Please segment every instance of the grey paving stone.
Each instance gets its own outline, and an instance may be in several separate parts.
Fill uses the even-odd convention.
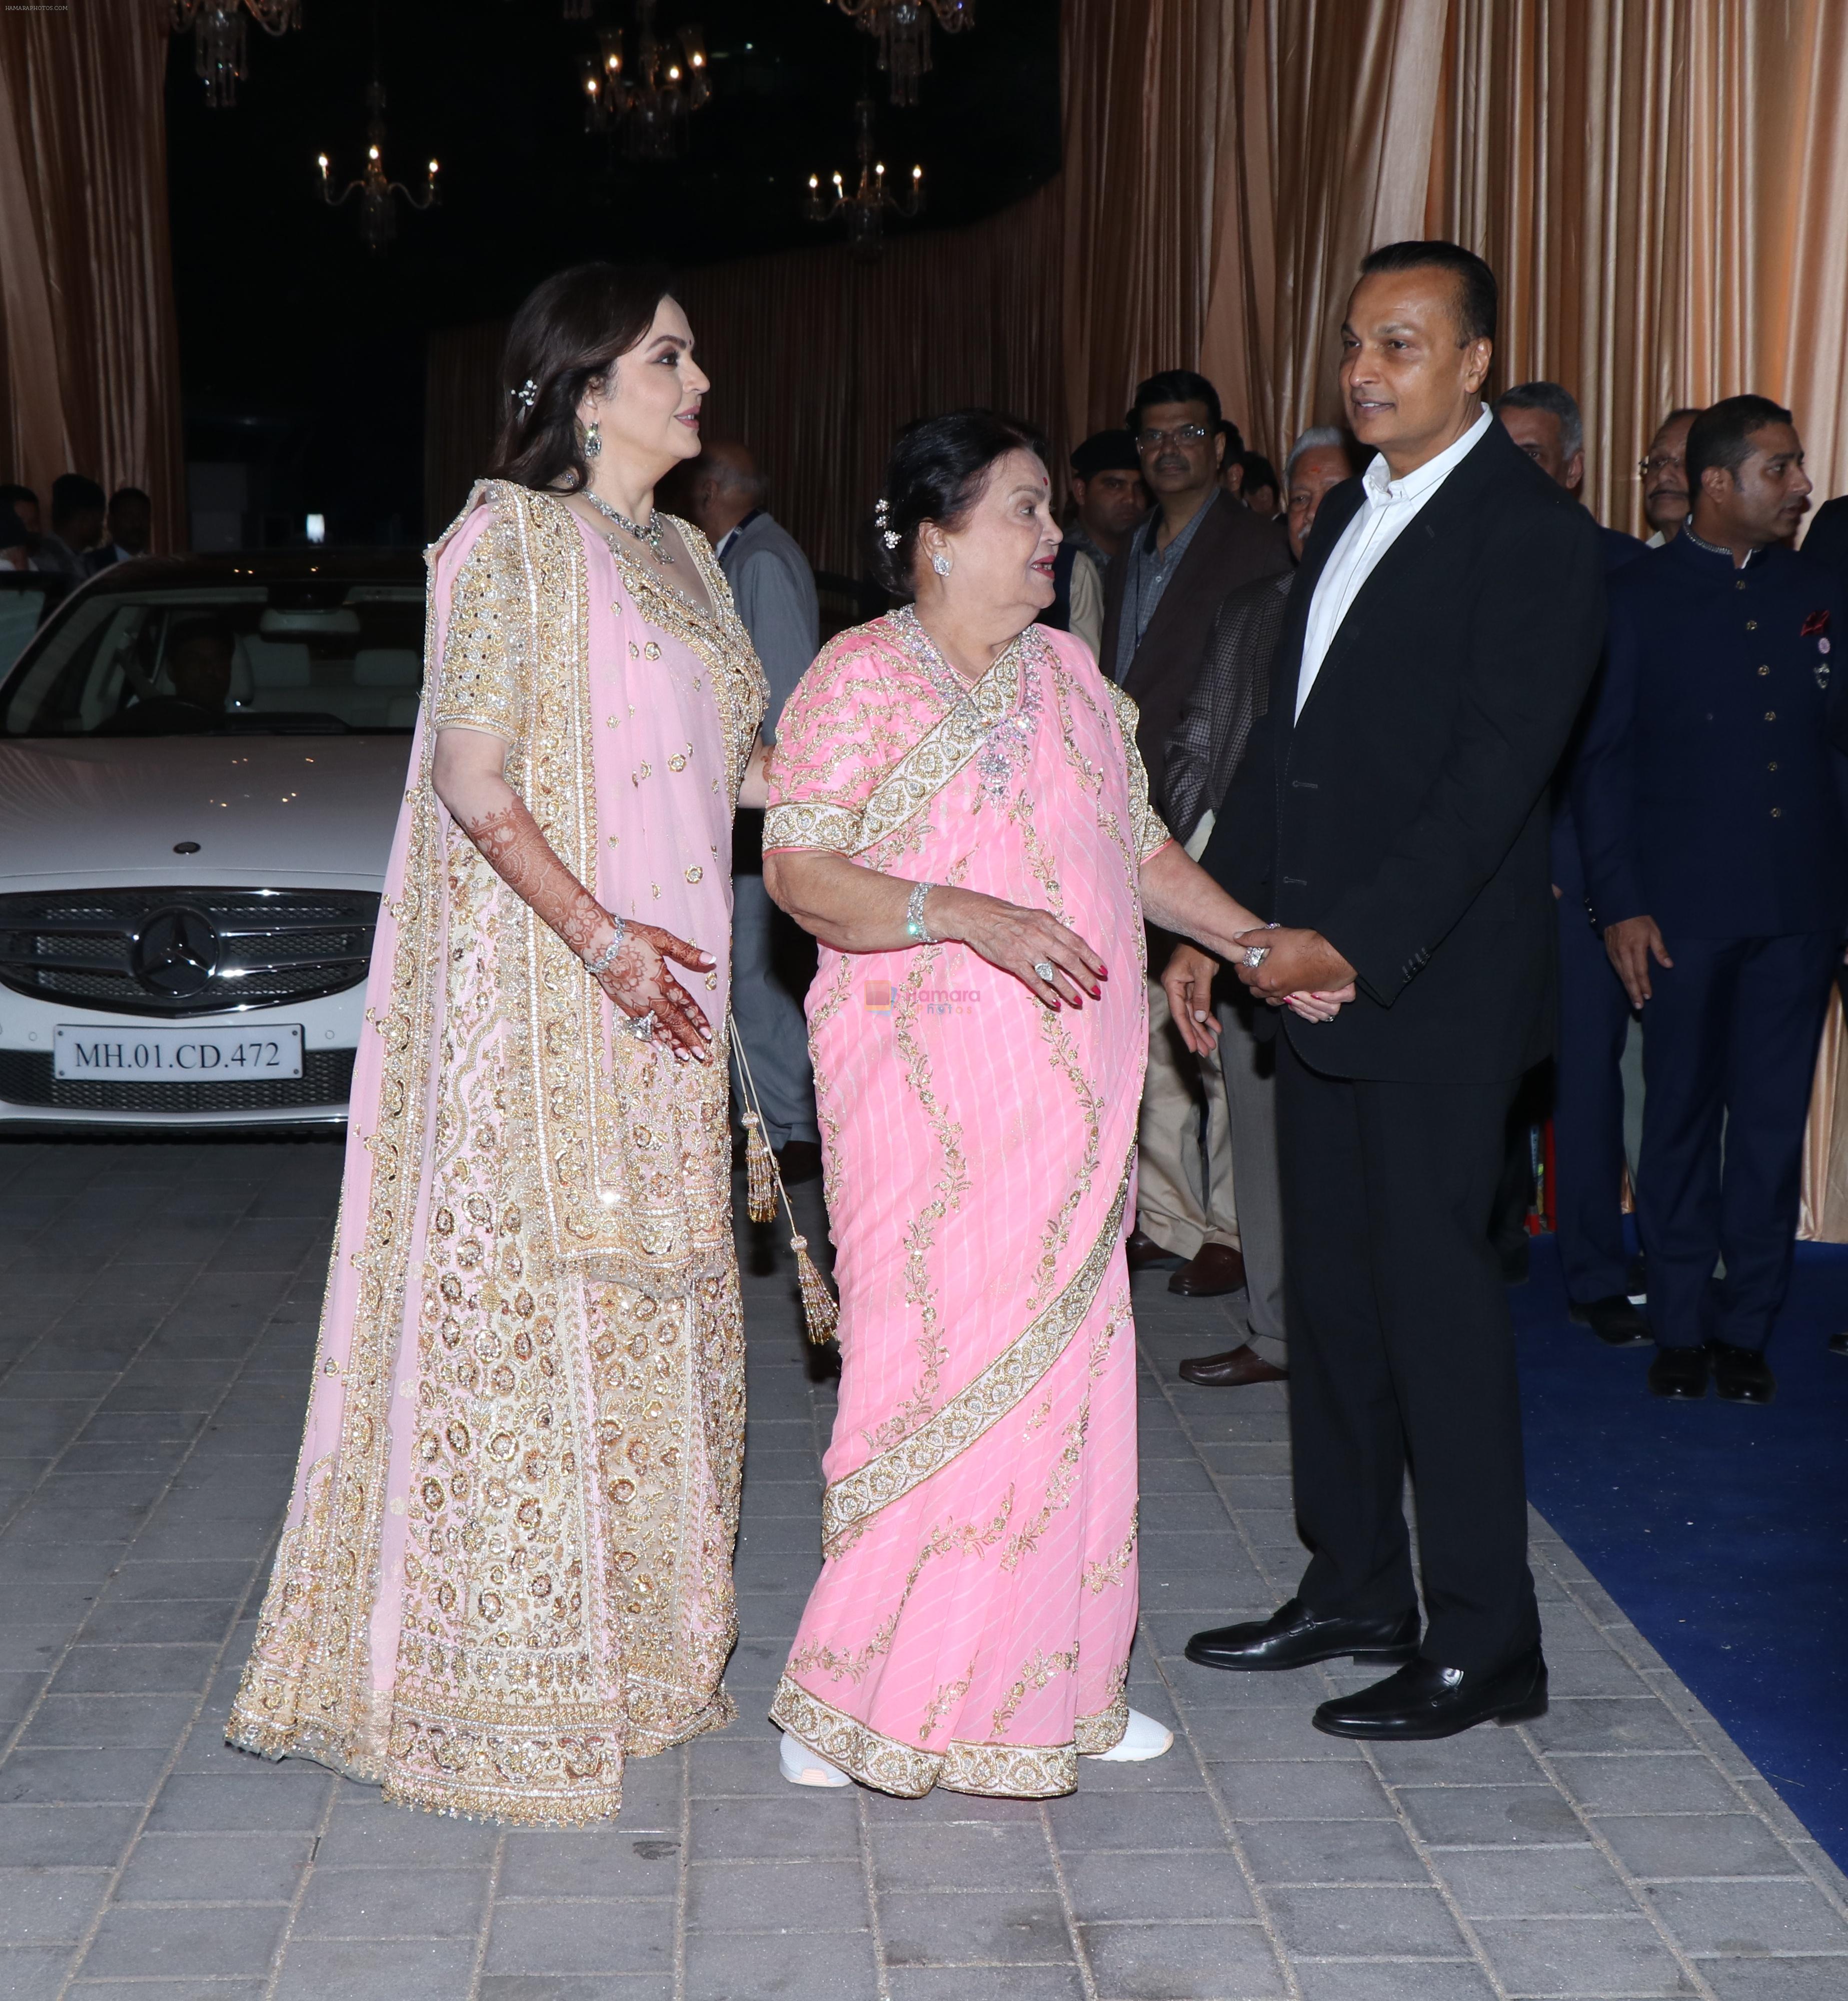
[[[600,1829],[567,1832],[511,1830],[505,1835],[499,1881],[500,1897],[624,1898],[676,1896],[679,1876],[680,1845],[678,1839]]]
[[[1342,1961],[1297,1961],[1294,1967],[1304,2001],[1497,2001],[1493,1987],[1484,1971],[1472,1961],[1395,1961],[1376,1959]]]
[[[107,1870],[39,1867],[0,1868],[0,1946],[36,1947],[77,1941],[85,1934],[108,1891],[110,1877]]]
[[[769,2001],[782,1996],[812,1997],[812,2001],[866,2001],[877,1992],[871,1933],[755,1935],[707,1933],[690,1935],[686,1941],[685,2001]]]
[[[110,1594],[98,1606],[85,1627],[85,1643],[101,1646],[200,1643],[215,1648],[221,1644],[236,1613],[237,1601],[231,1599],[175,1599],[162,1603],[116,1599]]]
[[[1613,1867],[1597,1848],[1588,1844],[1580,1846],[1505,1848],[1441,1852],[1434,1858],[1459,1907],[1467,1918],[1631,1914],[1637,1909],[1634,1899]]]
[[[728,1732],[711,1734],[696,1740],[690,1747],[693,1787],[698,1795],[780,1796],[787,1787],[779,1772],[775,1740],[769,1733],[749,1738]]]
[[[478,1989],[478,2001],[672,2001],[674,1982],[669,1975],[501,1975],[485,1976]]]
[[[1839,2001],[1848,1991],[1848,1959],[1819,1957],[1794,1959],[1701,1958],[1696,1964],[1720,2001]]]
[[[1641,1878],[1789,1875],[1794,1868],[1790,1850],[1752,1815],[1702,1814],[1605,1818],[1599,1822],[1599,1830],[1629,1869]]]
[[[858,1823],[851,1792],[822,1793],[810,1788],[785,1787],[785,1797],[769,1799],[695,1800],[691,1814],[691,1856],[693,1860],[794,1859],[848,1859],[857,1855]]]
[[[1084,1989],[1075,1965],[1047,1964],[1030,1966],[932,1968],[905,1966],[891,1969],[885,1990],[891,2001],[1082,2001]]]
[[[314,1829],[325,1811],[332,1777],[304,1765],[271,1766],[251,1758],[247,1773],[174,1774],[164,1784],[148,1817],[149,1829],[162,1832],[283,1832]]]
[[[1436,1784],[1456,1786],[1548,1783],[1545,1773],[1516,1730],[1501,1728],[1479,1728],[1450,1738],[1428,1743],[1380,1744],[1370,1748],[1388,1784]]]
[[[54,1947],[0,1950],[0,1995],[7,2001],[54,2001],[64,1989],[66,1971],[71,1954],[68,1947]]]
[[[1424,1841],[1438,1847],[1546,1844],[1585,1840],[1585,1829],[1571,1804],[1551,1785],[1530,1786],[1401,1787],[1398,1800]]]
[[[273,2001],[453,2001],[467,1994],[475,1953],[472,1942],[436,1940],[393,1943],[373,1941],[290,1940],[273,1993]]]
[[[221,1902],[288,1902],[312,1853],[312,1838],[306,1833],[269,1835],[244,1832],[234,1835],[144,1834],[136,1845],[116,1893],[117,1902],[129,1903]]]
[[[908,1824],[874,1822],[870,1836],[876,1881],[881,1893],[903,1889],[1017,1888],[1050,1884],[1053,1879],[1053,1863],[1037,1817],[1029,1825],[1005,1821],[975,1821],[959,1824],[919,1822]]]
[[[377,1863],[363,1868],[326,1867],[318,1859],[294,1928],[300,1937],[365,1939],[475,1937],[479,1931],[488,1881],[485,1868],[394,1867]]]
[[[870,1923],[867,1902],[860,1881],[851,1870],[818,1869],[804,1862],[712,1862],[693,1864],[687,1873],[686,1924],[692,1930],[768,1932],[797,1929],[818,1932],[864,1930]],[[675,1883],[669,1875],[662,1886],[671,1893]]]
[[[1554,1700],[1548,1713],[1528,1726],[1542,1750],[1548,1752],[1671,1751],[1684,1749],[1689,1742],[1685,1730],[1653,1696],[1632,1698],[1589,1698],[1580,1700]]]
[[[1210,1770],[1233,1818],[1238,1821],[1270,1819],[1392,1818],[1392,1802],[1372,1771],[1363,1763],[1324,1764],[1214,1764]]]
[[[1261,1884],[1429,1884],[1429,1874],[1402,1828],[1384,1819],[1347,1821],[1281,1821],[1256,1822],[1243,1831],[1245,1849],[1257,1881]]]
[[[1287,1992],[1282,1974],[1263,1932],[1258,1926],[1210,1922],[1186,1925],[1092,1924],[1083,1926],[1082,1935],[1099,1994],[1115,2001],[1265,2001]]]
[[[1437,1891],[1431,1888],[1342,1886],[1326,1888],[1280,1888],[1266,1891],[1266,1899],[1285,1947],[1293,1954],[1318,1956],[1377,1955],[1382,1953],[1432,1957],[1454,1956],[1467,1949]]]
[[[160,1749],[116,1749],[106,1751],[64,1749],[16,1749],[0,1768],[0,1804],[72,1804],[144,1801],[155,1787],[166,1755]]]
[[[23,1745],[36,1748],[106,1749],[120,1746],[170,1748],[188,1727],[196,1699],[189,1695],[67,1695],[54,1693],[45,1696],[19,1741]]]
[[[1320,1692],[1298,1707],[1190,1709],[1188,1713],[1190,1733],[1203,1756],[1215,1761],[1360,1762],[1363,1755],[1359,1743],[1317,1732],[1311,1721],[1315,1703],[1322,1699]]]
[[[155,1905],[127,1907],[117,1905],[108,1909],[81,1966],[88,1977],[165,1976],[181,1979],[220,1975],[259,1975],[266,1971],[285,1924],[287,1908],[279,1905],[217,1906]]]
[[[1228,1839],[1206,1792],[1169,1791],[1141,1796],[1082,1791],[1046,1802],[1046,1811],[1054,1839],[1062,1853],[1103,1849],[1145,1850],[1225,1849]]]
[[[1242,1874],[1231,1854],[1203,1852],[1145,1854],[1099,1852],[1065,1857],[1064,1871],[1075,1913],[1082,1922],[1193,1920],[1205,1917],[1238,1919],[1256,1916]]]
[[[1591,1919],[1576,1918],[1476,1920],[1473,1926],[1498,1975],[1513,1995],[1585,1996],[1683,1996],[1690,1992],[1680,1968],[1646,1917]]]
[[[172,1692],[196,1694],[203,1689],[216,1662],[217,1649],[198,1645],[79,1646],[72,1648],[51,1682],[53,1694],[146,1694]]]
[[[0,1805],[0,1867],[113,1867],[120,1860],[143,1811],[140,1804],[62,1806],[20,1805]]]
[[[1680,1943],[1691,1953],[1726,1955],[1811,1953],[1848,1954],[1848,1926],[1812,1884],[1759,1879],[1749,1881],[1706,1881],[1649,1885],[1645,1894]]]
[[[1739,1795],[1706,1759],[1691,1751],[1681,1755],[1600,1757],[1558,1755],[1550,1761],[1573,1799],[1594,1815],[1684,1812],[1732,1813],[1739,1811]]]
[[[1061,1906],[1054,1895],[1004,1890],[981,1892],[886,1893],[881,1897],[881,1930],[888,1964],[947,1965],[1065,1963],[1073,1959],[1072,1946]]]
[[[666,1901],[588,1902],[517,1902],[496,1900],[485,1963],[488,1971],[548,1974],[658,1972],[672,1969],[674,1947],[674,1906]]]

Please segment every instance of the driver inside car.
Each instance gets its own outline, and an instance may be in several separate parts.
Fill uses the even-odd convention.
[[[204,616],[179,621],[169,636],[167,668],[172,692],[143,699],[102,725],[99,734],[172,734],[210,730],[224,722],[235,655],[235,637],[228,627],[217,619]]]

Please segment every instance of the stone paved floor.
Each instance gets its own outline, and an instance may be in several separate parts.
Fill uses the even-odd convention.
[[[370,1792],[305,1765],[269,1766],[224,1749],[220,1735],[290,1477],[339,1167],[330,1145],[8,1145],[0,1162],[0,1999],[283,2001],[1485,2001],[1485,1997],[1700,1995],[1711,2001],[1843,2001],[1848,1991],[1843,1879],[1562,1545],[1534,1526],[1555,1701],[1537,1726],[1379,1752],[1315,1735],[1307,1713],[1335,1679],[1231,1677],[1191,1669],[1178,1651],[1195,1626],[1271,1607],[1294,1580],[1281,1393],[1188,1391],[1172,1379],[1174,1358],[1223,1337],[1218,1309],[1172,1299],[1157,1272],[1138,1281],[1144,1348],[1144,1618],[1132,1695],[1180,1731],[1173,1753],[1150,1767],[1086,1766],[1079,1794],[1044,1805],[799,1792],[780,1784],[764,1708],[816,1560],[817,1453],[831,1415],[828,1386],[809,1381],[784,1273],[748,1280],[752,1399],[734,1730],[630,1769],[627,1804],[613,1829],[580,1834],[512,1833],[382,1808]]]

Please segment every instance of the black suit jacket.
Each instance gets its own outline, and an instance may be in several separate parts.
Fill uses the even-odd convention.
[[[1313,1025],[1286,1013],[1283,1023],[1300,1056],[1318,1071],[1347,1077],[1454,1083],[1513,1078],[1551,1046],[1554,928],[1548,854],[1548,783],[1591,680],[1603,640],[1604,604],[1599,530],[1589,515],[1492,423],[1374,569],[1336,635],[1299,719],[1294,712],[1307,616],[1327,559],[1364,498],[1358,478],[1325,498],[1304,553],[1275,660],[1268,722],[1274,814],[1268,867],[1247,873],[1267,880],[1277,921],[1320,931],[1356,969],[1359,996],[1330,1025]]]
[[[1205,664],[1209,635],[1221,604],[1232,590],[1256,579],[1286,571],[1290,566],[1287,534],[1280,523],[1258,517],[1221,490],[1206,503],[1208,510],[1168,583],[1123,681],[1124,689],[1139,705],[1138,744],[1149,775],[1152,799],[1161,798],[1166,744]],[[1107,571],[1099,665],[1107,677],[1114,678],[1117,639],[1131,562],[1127,551]]]
[[[1840,496],[1825,502],[1818,510],[1801,544],[1801,553],[1826,563],[1842,577],[1845,586],[1848,586],[1848,496]]]

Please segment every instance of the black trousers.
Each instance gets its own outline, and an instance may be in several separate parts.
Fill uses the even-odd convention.
[[[1426,1615],[1424,1657],[1464,1671],[1495,1669],[1537,1640],[1540,1625],[1527,1555],[1524,1472],[1513,1331],[1488,1228],[1502,1157],[1505,1115],[1516,1083],[1447,1084],[1334,1079],[1308,1067],[1284,1033],[1278,1037],[1277,1105],[1291,1377],[1290,1393],[1294,1497],[1298,1526],[1313,1553],[1298,1594],[1318,1614],[1390,1615],[1412,1607],[1416,1594],[1402,1490],[1409,1466],[1414,1481]]]

